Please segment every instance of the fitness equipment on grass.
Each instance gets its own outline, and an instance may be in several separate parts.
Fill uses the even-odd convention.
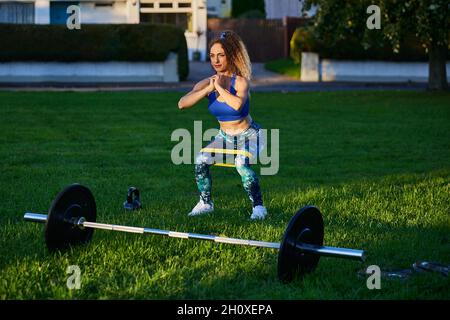
[[[134,187],[130,187],[128,190],[127,196],[126,200],[123,205],[124,209],[129,210],[134,210],[141,209],[140,194],[139,190],[138,189]]]
[[[88,188],[79,184],[73,184],[61,191],[52,202],[47,215],[28,212],[24,214],[24,219],[28,221],[45,223],[45,241],[49,251],[61,250],[70,246],[89,243],[95,229],[100,229],[133,233],[159,235],[177,238],[205,240],[221,243],[278,249],[278,278],[284,282],[289,282],[297,275],[301,275],[315,270],[321,256],[326,256],[364,261],[365,257],[365,251],[361,250],[323,246],[324,232],[324,227],[322,215],[318,208],[311,206],[304,207],[297,211],[289,222],[282,239],[281,243],[277,243],[216,236],[139,227],[125,226],[100,223],[96,222],[97,209],[94,197]]]

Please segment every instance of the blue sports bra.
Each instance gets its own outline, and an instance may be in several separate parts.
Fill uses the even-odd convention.
[[[238,111],[234,109],[225,102],[218,101],[217,96],[215,92],[211,92],[208,97],[209,102],[208,103],[208,108],[211,113],[216,117],[218,121],[231,121],[238,120],[244,118],[248,115],[249,111],[249,101],[248,96],[244,104]],[[236,79],[236,75],[233,75],[231,80],[230,93],[236,96],[236,91],[234,87]]]

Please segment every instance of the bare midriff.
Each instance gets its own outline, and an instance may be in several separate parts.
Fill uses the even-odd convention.
[[[230,121],[219,121],[220,127],[221,130],[230,135],[235,135],[239,134],[243,132],[250,127],[251,123],[252,123],[252,119],[250,115],[246,117],[238,120]]]

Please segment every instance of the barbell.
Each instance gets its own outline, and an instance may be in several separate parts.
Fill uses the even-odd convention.
[[[91,191],[85,186],[78,184],[72,184],[60,192],[53,201],[48,211],[48,215],[28,212],[24,214],[24,219],[28,221],[45,223],[45,241],[47,248],[51,251],[62,250],[74,245],[85,244],[91,241],[95,229],[100,229],[141,234],[149,234],[188,239],[206,240],[221,243],[278,249],[278,276],[281,281],[286,282],[293,280],[296,275],[303,275],[314,270],[318,264],[320,256],[326,256],[364,261],[365,257],[365,251],[361,250],[323,246],[324,232],[324,225],[321,212],[314,206],[307,206],[300,209],[290,220],[283,236],[281,243],[277,243],[224,237],[147,228],[97,223],[96,218],[97,210],[95,200]]]

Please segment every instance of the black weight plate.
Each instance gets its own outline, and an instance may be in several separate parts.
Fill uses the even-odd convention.
[[[302,242],[304,243],[323,246],[324,228],[323,219],[319,209],[313,206],[307,206],[300,209],[291,219],[288,225],[282,240],[278,256],[278,276],[281,281],[286,282],[292,281],[296,275],[302,276],[304,274],[313,271],[319,262],[320,256],[317,254],[306,252],[296,247],[296,243]]]
[[[83,216],[88,222],[96,222],[96,205],[94,197],[89,189],[79,184],[74,184],[69,186],[59,193],[53,201],[48,213],[45,231],[45,239],[47,247],[51,251],[64,249],[70,246],[89,242],[92,237],[94,229],[90,228],[81,229],[72,222]]]

